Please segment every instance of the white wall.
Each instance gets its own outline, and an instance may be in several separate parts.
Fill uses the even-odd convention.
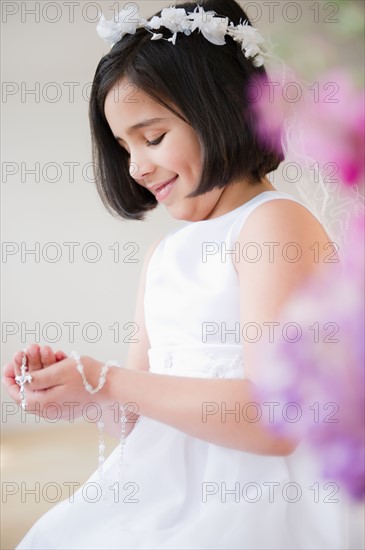
[[[95,23],[89,21],[97,15],[94,3],[83,1],[74,6],[74,22],[70,22],[70,7],[58,1],[58,11],[54,6],[42,11],[46,3],[38,3],[39,23],[28,10],[35,9],[36,2],[13,2],[3,3],[3,45],[2,74],[3,82],[2,127],[2,234],[3,248],[2,281],[2,366],[10,361],[15,352],[34,342],[51,345],[68,353],[73,349],[101,360],[116,358],[122,363],[129,345],[123,342],[131,332],[123,326],[133,320],[137,285],[145,251],[152,242],[180,223],[172,219],[162,207],[148,215],[148,222],[124,221],[113,218],[104,208],[95,188],[90,167],[91,155],[87,98],[98,60],[108,51],[108,47],[95,33]],[[161,7],[161,2],[143,1],[139,3],[141,13],[146,17]],[[17,415],[7,414],[4,428],[22,426]],[[75,250],[75,262],[70,262],[70,246],[62,243],[81,243]],[[74,341],[66,323],[77,322]],[[39,257],[20,252],[38,247],[40,251]],[[101,259],[93,263],[86,260],[94,258],[98,249]],[[37,162],[39,181],[28,170],[35,169]],[[38,323],[40,336],[25,331],[35,329]],[[132,252],[135,263],[125,263]],[[48,23],[58,15],[62,16],[57,23]],[[76,163],[73,178],[69,163]],[[52,262],[57,253],[61,253],[60,261]],[[88,323],[95,323],[97,327],[86,330]],[[112,325],[119,328],[119,338],[112,329]],[[109,19],[113,13],[106,8],[105,12]],[[113,4],[99,1],[105,8]],[[18,12],[10,16],[10,11],[17,8]],[[97,247],[87,245],[92,242],[97,243]],[[123,249],[128,242],[135,244]],[[28,92],[36,89],[36,96]],[[73,82],[74,98],[70,86]],[[119,262],[116,256],[119,249]]]

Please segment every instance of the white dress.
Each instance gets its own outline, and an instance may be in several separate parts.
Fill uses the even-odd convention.
[[[119,448],[115,449],[104,464],[104,477],[102,485],[97,471],[75,495],[73,503],[67,500],[57,505],[37,522],[17,547],[21,549],[134,549],[262,550],[267,549],[346,549],[341,500],[336,505],[330,497],[331,491],[323,491],[324,484],[311,471],[309,461],[300,448],[288,457],[259,456],[205,442],[166,425],[142,416],[127,440],[118,486]],[[232,260],[232,251],[243,223],[251,212],[261,204],[272,199],[294,199],[289,194],[267,190],[239,207],[217,218],[188,223],[167,235],[156,248],[148,267],[145,296],[145,320],[151,346],[148,352],[151,372],[202,378],[244,378],[244,367],[241,344],[234,329],[239,320],[239,284]],[[316,495],[313,486],[317,481],[320,493]]]

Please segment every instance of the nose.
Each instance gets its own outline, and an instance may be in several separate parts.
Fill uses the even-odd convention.
[[[129,169],[130,174],[133,179],[137,180],[141,180],[153,172],[155,168],[154,164],[151,159],[146,156],[143,158],[139,157],[138,159],[131,154],[130,158]]]

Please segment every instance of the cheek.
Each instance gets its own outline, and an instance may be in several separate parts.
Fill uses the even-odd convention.
[[[172,154],[169,150],[168,161],[169,166],[172,171],[180,172],[182,174],[190,173],[192,169],[192,160],[188,147],[181,142],[179,142],[174,148]]]
[[[202,164],[202,159],[201,148],[200,143],[195,140],[197,139],[192,139],[180,145],[181,156],[184,155],[184,159],[186,167],[190,172],[194,172],[200,171]]]
[[[200,170],[202,168],[203,158],[203,148],[199,140],[198,140],[195,135],[194,138],[190,140],[189,147],[189,158],[192,165],[192,167],[196,172],[196,170]]]
[[[184,134],[179,136],[175,143],[171,144],[171,149],[169,146],[168,157],[168,163],[171,170],[189,175],[194,177],[200,173],[202,166],[202,161],[201,146],[195,135],[188,135]]]

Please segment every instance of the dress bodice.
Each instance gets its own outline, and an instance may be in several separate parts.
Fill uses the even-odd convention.
[[[275,191],[266,191],[226,214],[207,220],[191,222],[167,234],[154,251],[147,270],[145,297],[145,320],[151,346],[149,351],[150,369],[155,372],[193,376],[220,376],[239,377],[242,372],[242,347],[237,338],[236,328],[240,318],[239,281],[233,260],[233,255],[251,254],[256,252],[241,249],[237,240],[242,227],[249,215],[260,205],[273,199],[295,199],[286,193]],[[196,358],[192,364],[189,360],[192,356]],[[194,371],[194,364],[200,366]]]

